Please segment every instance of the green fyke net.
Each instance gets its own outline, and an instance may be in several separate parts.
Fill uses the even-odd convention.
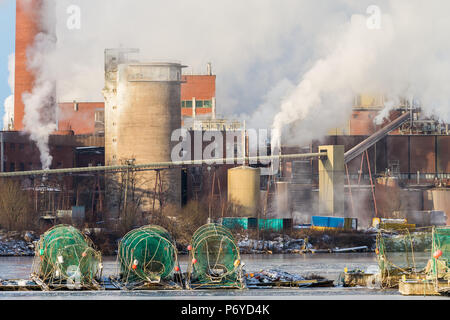
[[[192,288],[194,287],[225,287],[242,288],[242,269],[239,250],[235,240],[230,230],[220,225],[214,224],[208,224],[199,228],[194,234],[191,242],[190,259],[188,273],[188,280]]]
[[[92,285],[93,281],[100,278],[102,269],[101,254],[93,248],[92,241],[74,227],[66,225],[59,225],[50,229],[41,236],[37,249],[36,256],[39,259],[37,269],[34,273],[42,280],[48,284],[59,284],[66,283],[78,284],[82,286],[88,286]]]
[[[412,233],[407,229],[401,230],[397,230],[393,234],[380,232],[377,236],[377,257],[382,278],[386,279],[391,276],[406,276],[423,274],[429,260],[430,251],[432,242],[431,228],[421,228]]]
[[[430,272],[435,279],[442,279],[450,280],[450,271],[449,267],[450,257],[450,227],[439,227],[433,228],[432,237],[432,251],[433,255],[432,260],[432,267]]]
[[[164,279],[168,279],[173,273],[174,269],[177,264],[177,252],[175,244],[167,230],[159,226],[149,225],[131,231],[125,235],[119,243],[118,254],[118,258],[120,266],[120,277],[121,281],[127,283],[146,282],[157,283]]]

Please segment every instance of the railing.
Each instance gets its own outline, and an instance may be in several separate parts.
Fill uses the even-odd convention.
[[[319,153],[307,153],[303,154],[281,155],[233,158],[209,159],[184,161],[166,162],[158,162],[138,165],[131,164],[127,165],[105,166],[60,169],[38,170],[30,171],[14,172],[0,173],[0,177],[10,177],[27,176],[42,175],[59,174],[74,173],[107,171],[118,171],[131,170],[144,171],[168,169],[179,167],[201,165],[215,165],[241,163],[249,163],[261,161],[268,161],[278,159],[285,159],[318,158],[327,156],[327,152],[321,152]]]

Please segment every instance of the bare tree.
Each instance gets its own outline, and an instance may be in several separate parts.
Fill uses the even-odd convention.
[[[10,231],[22,231],[33,226],[35,221],[29,198],[26,191],[22,190],[20,182],[8,179],[0,179],[0,225],[4,228]]]

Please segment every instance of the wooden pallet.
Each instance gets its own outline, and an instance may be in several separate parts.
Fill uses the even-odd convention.
[[[440,281],[436,282],[432,280],[428,280],[422,279],[424,280],[409,279],[403,280],[403,279],[399,281],[399,292],[403,295],[411,295],[432,296],[441,295],[447,294],[450,290],[450,285],[449,281]]]

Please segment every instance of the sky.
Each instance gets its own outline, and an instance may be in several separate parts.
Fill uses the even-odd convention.
[[[0,119],[3,118],[4,110],[4,106],[3,102],[11,93],[8,83],[8,78],[9,74],[8,69],[8,56],[14,52],[15,42],[15,0],[0,0],[0,31],[1,29],[0,38],[0,102]],[[1,126],[3,126],[2,122]]]

